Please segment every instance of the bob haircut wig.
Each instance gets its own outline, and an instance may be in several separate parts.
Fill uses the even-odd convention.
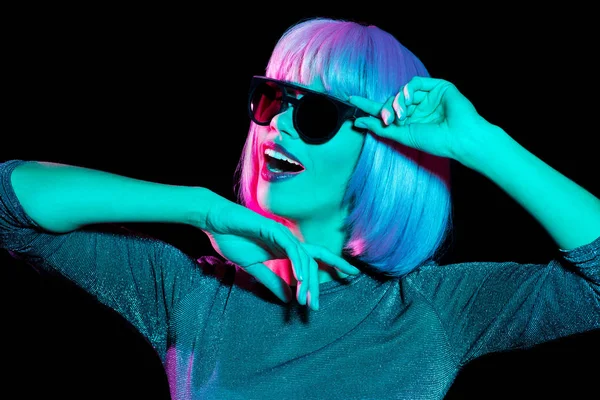
[[[344,223],[346,235],[342,257],[353,263],[365,266],[377,274],[389,277],[401,277],[423,264],[435,262],[443,253],[443,245],[451,229],[450,160],[426,153],[367,132],[361,153],[346,188],[342,205],[347,207],[348,215]],[[272,78],[308,85],[315,79],[320,80],[327,93],[342,99],[352,95],[357,95],[381,102],[394,95],[414,76],[430,76],[420,60],[389,33],[375,26],[342,19],[314,18],[301,21],[290,27],[278,40],[268,62],[265,75]],[[255,123],[251,122],[248,135],[236,171],[234,190],[240,204],[260,214],[290,227],[290,221],[261,209],[257,201],[258,159]]]

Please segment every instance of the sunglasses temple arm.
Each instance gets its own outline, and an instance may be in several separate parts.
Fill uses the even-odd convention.
[[[353,111],[352,119],[356,119],[362,117],[366,117],[370,115],[366,112],[358,108],[355,108],[354,113]]]

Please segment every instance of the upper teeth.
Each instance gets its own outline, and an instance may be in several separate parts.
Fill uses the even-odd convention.
[[[265,153],[266,154],[274,158],[275,158],[289,162],[296,165],[301,166],[299,163],[272,149],[267,149],[266,148]]]

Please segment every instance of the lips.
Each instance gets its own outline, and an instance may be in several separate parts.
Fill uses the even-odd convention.
[[[263,153],[263,156],[266,149],[272,149],[282,154],[301,165],[304,170],[305,168],[303,164],[300,160],[281,145],[277,143],[270,141],[263,143],[262,155]]]

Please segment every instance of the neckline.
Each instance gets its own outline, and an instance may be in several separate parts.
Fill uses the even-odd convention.
[[[342,254],[342,258],[354,266],[360,269],[360,273],[356,275],[349,275],[343,278],[338,276],[331,280],[320,284],[319,288],[320,294],[330,293],[346,289],[364,280],[367,275],[371,276],[373,272],[370,265],[345,251]]]
[[[334,279],[319,284],[319,293],[324,294],[334,292],[340,290],[346,289],[355,284],[363,280],[366,275],[368,275],[362,272],[356,275],[349,275],[345,277],[335,277]]]

